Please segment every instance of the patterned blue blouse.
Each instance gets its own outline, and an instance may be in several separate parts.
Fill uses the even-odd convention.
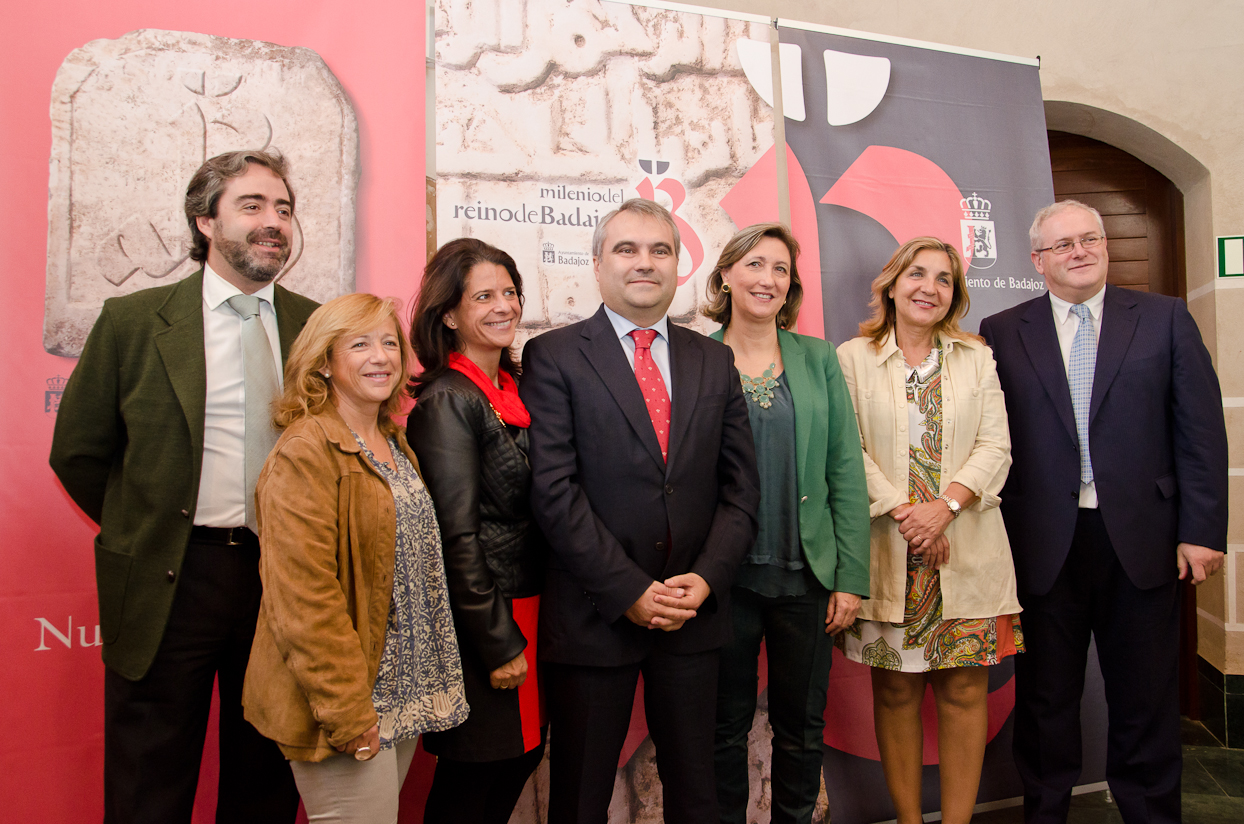
[[[393,438],[387,439],[394,462],[381,462],[355,432],[360,448],[393,492],[396,512],[396,542],[392,602],[386,625],[385,642],[372,695],[373,704],[380,718],[381,749],[392,746],[395,742],[416,738],[421,732],[451,729],[466,720],[469,711],[464,690],[459,653],[450,609],[439,529],[432,500],[414,467]]]

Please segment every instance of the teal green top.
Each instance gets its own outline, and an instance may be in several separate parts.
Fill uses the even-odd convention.
[[[786,374],[778,376],[769,408],[764,408],[745,390],[750,423],[756,450],[761,495],[758,513],[759,529],[756,541],[740,568],[734,584],[766,597],[796,596],[807,593],[806,565],[799,539],[795,445],[795,414]]]
[[[835,351],[825,340],[778,330],[785,377],[794,406],[794,438],[799,536],[803,556],[818,581],[828,590],[849,592],[867,598],[869,593],[869,504],[859,432],[852,403]],[[724,333],[720,330],[711,336],[721,342]]]

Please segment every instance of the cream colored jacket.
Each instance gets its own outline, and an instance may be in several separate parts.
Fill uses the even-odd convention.
[[[950,543],[950,561],[940,568],[944,618],[983,618],[1020,612],[1010,547],[999,507],[999,496],[1011,464],[1009,430],[1004,400],[991,350],[979,341],[950,339],[943,342],[942,401],[943,431],[940,493],[957,481],[980,498],[949,525],[945,533]],[[860,618],[898,623],[904,619],[907,545],[889,511],[908,500],[909,440],[904,358],[892,332],[878,352],[867,338],[859,337],[846,341],[837,351],[853,402],[862,439],[872,521],[870,565],[871,594],[860,611]]]

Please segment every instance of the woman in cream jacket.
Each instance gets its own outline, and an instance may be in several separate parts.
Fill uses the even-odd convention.
[[[845,634],[845,654],[872,667],[875,723],[883,767],[900,824],[921,821],[922,731],[920,708],[927,683],[933,687],[938,713],[942,820],[969,822],[975,802],[987,733],[988,666],[1022,649],[1014,571],[998,498],[1011,462],[1006,412],[991,351],[976,337],[961,330],[957,322],[969,309],[962,261],[954,246],[926,236],[904,243],[872,285],[874,317],[860,325],[860,336],[841,345],[838,355],[855,407],[863,445],[871,514],[870,599],[863,603],[859,619]]]

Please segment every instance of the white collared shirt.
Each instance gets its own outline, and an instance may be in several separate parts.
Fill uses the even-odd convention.
[[[245,526],[245,378],[241,337],[242,319],[225,301],[242,292],[217,274],[205,263],[203,281],[204,348],[206,359],[206,395],[202,465],[198,498],[194,520],[195,525],[217,527]],[[274,305],[275,284],[269,283],[253,294],[260,299],[260,317],[271,345],[279,383],[283,380],[279,336]]]
[[[632,369],[634,371],[635,343],[629,332],[638,329],[651,329],[657,332],[650,349],[653,360],[661,375],[672,403],[672,384],[670,367],[668,327],[668,316],[664,316],[656,323],[648,327],[641,327],[611,310],[608,306],[604,306],[605,312],[611,323]]]
[[[1081,321],[1071,310],[1072,304],[1058,297],[1051,292],[1049,295],[1065,373],[1069,373],[1071,350],[1074,339]],[[1104,304],[1105,286],[1101,290],[1084,302],[1093,318],[1095,336],[1099,342]],[[1080,485],[1079,508],[1098,508],[1098,499],[1094,483]]]

